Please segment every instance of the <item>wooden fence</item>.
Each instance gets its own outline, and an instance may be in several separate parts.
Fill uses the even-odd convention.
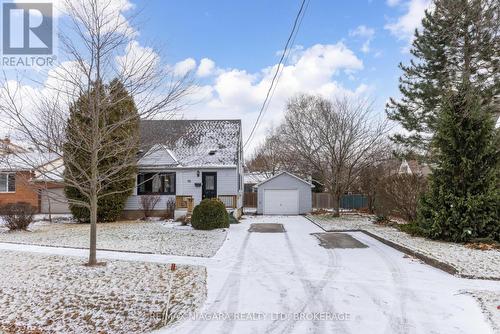
[[[361,194],[348,194],[341,197],[341,209],[359,209],[366,208],[368,205],[367,197]],[[316,193],[312,192],[312,206],[317,209],[321,208],[325,209],[329,209],[333,208],[333,200],[332,196],[328,193]],[[257,207],[257,192],[244,192],[243,203],[244,207],[253,208]]]
[[[244,193],[243,202],[243,206],[245,207],[252,208],[256,208],[257,206],[257,192],[246,192]]]

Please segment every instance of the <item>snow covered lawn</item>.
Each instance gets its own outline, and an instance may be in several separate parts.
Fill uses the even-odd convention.
[[[348,230],[352,230],[359,229],[368,231],[382,238],[400,245],[439,261],[450,265],[456,269],[461,276],[475,278],[481,278],[500,279],[500,263],[499,265],[500,254],[500,250],[480,250],[468,248],[461,244],[435,241],[419,237],[413,237],[392,227],[382,226],[373,223],[369,217],[359,216],[353,215],[336,218],[326,215],[312,215],[308,217],[327,231]]]
[[[51,256],[24,252],[2,251],[0,255],[0,332],[13,333],[23,332],[40,333],[143,333],[160,327],[162,314],[166,308],[170,273],[168,264],[161,264],[121,261],[108,261],[105,266],[91,268],[83,266],[84,260],[76,257]],[[206,271],[203,267],[181,265],[174,271],[170,313],[178,317],[191,312],[202,304],[206,295]]]
[[[203,231],[195,230],[188,226],[180,226],[179,223],[159,221],[132,221],[97,224],[97,248],[102,249],[188,256],[210,257],[214,255],[221,246],[226,238],[227,231],[220,229],[209,231]],[[29,232],[23,231],[9,232],[6,228],[0,227],[0,242],[8,242],[52,246],[60,246],[82,248],[88,248],[89,238],[89,225],[72,223],[49,223],[41,221],[31,225]]]

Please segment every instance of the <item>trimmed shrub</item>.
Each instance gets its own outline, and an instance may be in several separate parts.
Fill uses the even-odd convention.
[[[229,216],[223,203],[217,199],[205,199],[200,202],[200,204],[195,207],[191,219],[191,224],[195,229],[204,230],[210,230],[218,228],[229,228]]]
[[[33,222],[33,216],[36,210],[29,203],[19,202],[21,203],[6,204],[0,208],[0,215],[5,222],[5,226],[11,230],[27,230],[28,226]]]

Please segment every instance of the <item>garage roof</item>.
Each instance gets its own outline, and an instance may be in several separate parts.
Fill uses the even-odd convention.
[[[312,187],[314,187],[314,185],[307,181],[293,174],[286,171],[284,171],[277,174],[253,186],[256,188],[263,184],[280,176],[284,174],[287,174],[292,177],[311,186]]]

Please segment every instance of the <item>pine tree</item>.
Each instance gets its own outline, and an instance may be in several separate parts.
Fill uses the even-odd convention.
[[[102,99],[107,101],[104,116],[100,123],[109,125],[124,120],[128,121],[119,125],[102,139],[109,143],[103,143],[102,147],[113,147],[113,155],[105,150],[99,151],[100,159],[99,169],[107,170],[116,163],[116,160],[130,159],[131,155],[127,152],[118,152],[112,143],[119,143],[123,140],[135,140],[137,149],[139,144],[139,116],[133,100],[126,90],[122,83],[115,79],[106,87],[101,84],[95,83],[91,94],[96,94],[97,89]],[[116,220],[122,212],[127,198],[131,193],[135,183],[136,170],[134,166],[135,161],[128,161],[123,164],[130,167],[123,168],[117,173],[100,184],[103,190],[98,201],[98,221],[103,222]],[[90,120],[86,115],[89,109],[87,96],[81,96],[78,100],[70,109],[70,117],[68,121],[67,142],[64,147],[65,153],[69,153],[73,157],[77,156],[77,164],[69,160],[65,162],[66,173],[80,174],[76,165],[84,167],[89,158],[90,152],[85,152],[79,144],[80,138],[74,137],[71,130],[75,126],[82,128],[90,125]],[[77,204],[70,204],[70,208],[74,217],[80,221],[88,222],[90,218],[90,212],[88,208]],[[87,198],[76,188],[68,186],[64,189],[66,195],[70,200],[88,202]]]
[[[491,107],[482,102],[479,92],[468,84],[464,84],[458,92],[453,92],[449,98],[445,98],[437,123],[437,130],[432,142],[436,163],[430,178],[430,189],[419,205],[417,223],[428,237],[463,243],[472,239],[485,238],[500,241],[500,218],[499,155],[500,139],[499,132],[494,125],[495,121],[491,113]]]
[[[402,96],[399,101],[392,98],[385,109],[389,119],[399,122],[408,134],[397,134],[392,139],[397,143],[401,144],[408,150],[427,151],[430,141],[436,130],[436,122],[441,102],[448,91],[458,88],[465,81],[469,82],[475,87],[482,98],[482,103],[491,104],[495,95],[500,93],[499,55],[500,45],[500,2],[496,0],[435,0],[433,9],[426,11],[423,19],[421,32],[416,30],[410,53],[414,56],[409,65],[400,64],[403,74],[400,79],[399,88]]]

